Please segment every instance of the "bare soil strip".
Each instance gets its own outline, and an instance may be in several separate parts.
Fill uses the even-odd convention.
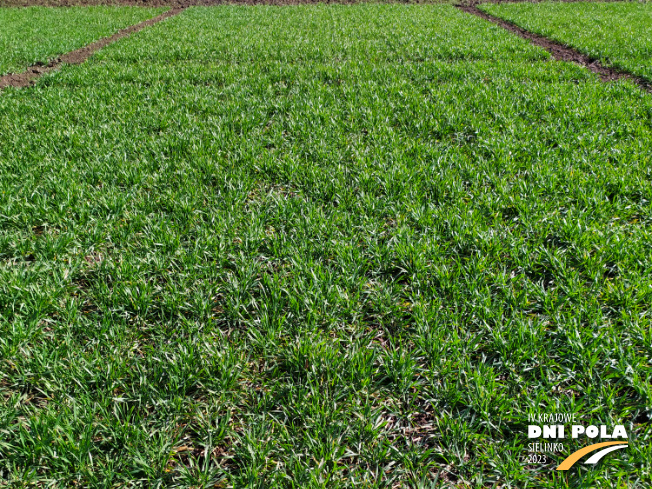
[[[572,62],[582,66],[599,75],[603,81],[610,81],[623,79],[627,79],[631,80],[648,92],[652,92],[652,84],[643,78],[622,70],[604,66],[600,61],[563,44],[526,30],[516,25],[487,13],[482,11],[473,5],[457,5],[457,7],[463,11],[494,23],[542,48],[546,49],[553,57],[556,60]]]
[[[46,65],[35,65],[20,73],[8,74],[0,77],[0,89],[8,87],[16,87],[20,88],[32,85],[36,79],[46,73],[56,70],[63,64],[81,64],[97,51],[106,46],[118,40],[128,36],[156,23],[178,14],[184,10],[184,8],[174,8],[156,17],[128,27],[121,30],[109,37],[103,38],[91,44],[63,55],[51,61]]]

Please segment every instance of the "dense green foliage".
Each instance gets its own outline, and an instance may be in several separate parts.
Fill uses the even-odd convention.
[[[540,34],[577,49],[583,53],[598,59],[606,65],[624,69],[652,81],[652,3],[632,2],[619,2],[607,3],[585,2],[570,3],[554,2],[526,3],[482,4],[481,9],[534,32]]]
[[[547,54],[499,28],[448,6],[359,5],[337,6],[194,8],[109,47],[87,63],[42,78],[36,87],[0,93],[0,170],[0,395],[0,477],[18,481],[55,481],[62,487],[116,487],[134,481],[148,487],[366,487],[431,486],[485,487],[508,482],[514,487],[649,487],[652,458],[649,435],[652,271],[651,209],[652,99],[630,83],[604,84],[578,66],[550,61]],[[583,466],[561,475],[553,470],[563,453],[544,466],[525,466],[527,414],[575,412],[586,422],[625,424],[633,445],[595,468]],[[565,454],[587,443],[567,440]]]
[[[39,63],[47,64],[49,60],[59,55],[82,47],[94,41],[112,34],[118,30],[153,17],[167,9],[157,9],[130,7],[101,7],[90,7],[48,8],[44,7],[16,8],[0,8],[0,75],[9,73],[22,71],[29,66]]]

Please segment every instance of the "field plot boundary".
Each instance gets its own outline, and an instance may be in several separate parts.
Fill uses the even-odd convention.
[[[550,53],[555,60],[570,62],[580,65],[599,75],[602,81],[613,81],[623,79],[627,79],[633,81],[644,90],[652,93],[652,86],[648,81],[641,77],[620,69],[605,66],[597,59],[582,53],[574,48],[573,48],[544,36],[534,33],[515,24],[481,10],[475,5],[457,5],[457,8],[469,14],[477,16],[495,24],[544,49]]]
[[[111,36],[100,39],[88,45],[60,56],[45,65],[39,64],[29,67],[26,71],[0,76],[0,90],[7,87],[23,88],[31,85],[41,76],[46,73],[54,71],[59,68],[62,64],[68,64],[73,65],[82,63],[95,53],[104,47],[141,30],[178,14],[182,12],[185,7],[171,9],[157,16],[152,18],[130,26],[120,30]]]
[[[490,14],[481,10],[476,5],[455,5],[462,11],[489,21],[544,49],[550,53],[555,60],[571,62],[587,68],[598,75],[602,81],[610,81],[626,79],[634,82],[645,91],[652,93],[652,85],[642,77],[633,74],[627,71],[602,65],[600,60],[582,53],[576,49],[541,35],[527,30],[513,23]]]

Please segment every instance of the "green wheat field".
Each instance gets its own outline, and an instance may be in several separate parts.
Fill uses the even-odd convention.
[[[0,487],[85,488],[147,487],[220,488],[650,488],[651,475],[652,359],[652,96],[630,81],[604,82],[583,67],[552,60],[547,52],[497,26],[447,5],[360,4],[336,5],[194,7],[105,48],[83,64],[46,74],[33,87],[0,91]],[[567,473],[553,470],[588,440],[565,440],[563,453],[548,454],[548,463],[528,464],[527,417],[552,412],[571,413],[588,424],[624,425],[631,445],[595,466],[579,464]],[[48,14],[30,18],[47,34],[28,33],[17,12],[0,11],[0,47],[17,40],[5,28],[24,33],[24,52],[0,49],[0,71],[10,72],[107,35],[86,19],[53,30]],[[650,23],[612,24],[641,31],[637,52],[627,52],[566,31],[578,44],[624,66],[648,64],[639,73],[650,74]],[[152,17],[163,11],[105,7],[73,15],[114,15],[109,31]],[[534,6],[483,6],[492,13],[540,26]],[[53,38],[45,47],[35,39],[40,34]],[[635,7],[651,15],[652,4]]]

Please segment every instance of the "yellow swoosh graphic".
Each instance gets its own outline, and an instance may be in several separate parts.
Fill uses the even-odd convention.
[[[614,442],[606,442],[594,444],[583,448],[575,452],[570,455],[558,466],[556,470],[568,470],[581,458],[585,455],[600,448],[609,446],[614,445],[626,445],[629,443],[620,441],[616,441]]]

